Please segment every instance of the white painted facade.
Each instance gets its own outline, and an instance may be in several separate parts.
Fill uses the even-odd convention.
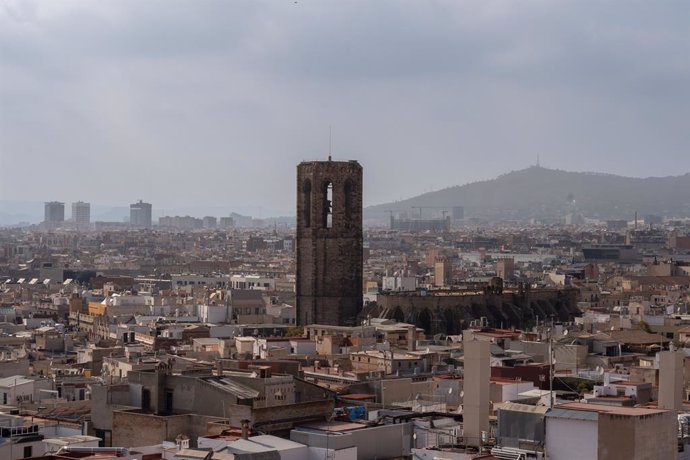
[[[416,291],[416,278],[412,276],[395,276],[387,276],[383,277],[382,282],[382,291]]]
[[[232,275],[230,278],[230,285],[232,289],[264,290],[272,291],[275,290],[275,279],[273,278],[262,277],[257,275]]]
[[[228,322],[229,307],[225,305],[198,305],[198,315],[201,322],[208,323],[224,323]]]
[[[597,459],[598,453],[598,419],[586,420],[563,418],[558,418],[548,417],[546,424],[546,436],[545,440],[546,452],[549,460],[574,460]]]

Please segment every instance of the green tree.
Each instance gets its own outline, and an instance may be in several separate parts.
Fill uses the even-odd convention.
[[[288,329],[286,335],[289,337],[302,337],[304,334],[304,328],[301,326],[296,326],[298,327],[293,327]]]

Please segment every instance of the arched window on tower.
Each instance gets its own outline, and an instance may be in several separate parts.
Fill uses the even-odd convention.
[[[322,226],[325,228],[332,228],[333,222],[332,204],[333,196],[333,183],[330,181],[326,181],[323,186],[323,219]]]
[[[354,211],[354,207],[355,197],[354,199],[355,188],[353,183],[351,179],[346,179],[344,186],[344,190],[345,224],[350,225],[353,217]]]
[[[302,191],[303,220],[304,227],[308,229],[311,225],[311,180],[305,180],[303,184]]]

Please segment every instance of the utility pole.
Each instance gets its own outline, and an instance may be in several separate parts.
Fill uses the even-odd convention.
[[[551,316],[551,325],[548,330],[549,342],[549,348],[548,346],[550,376],[549,383],[549,399],[550,403],[548,407],[553,408],[554,404],[553,385],[554,376],[553,355],[553,326],[554,328],[553,316]]]

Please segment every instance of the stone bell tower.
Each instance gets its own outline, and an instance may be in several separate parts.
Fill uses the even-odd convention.
[[[296,292],[297,320],[299,324],[356,325],[356,318],[362,307],[363,301],[362,185],[363,171],[358,161],[332,161],[301,162],[297,167],[297,225],[296,244],[297,266]]]

